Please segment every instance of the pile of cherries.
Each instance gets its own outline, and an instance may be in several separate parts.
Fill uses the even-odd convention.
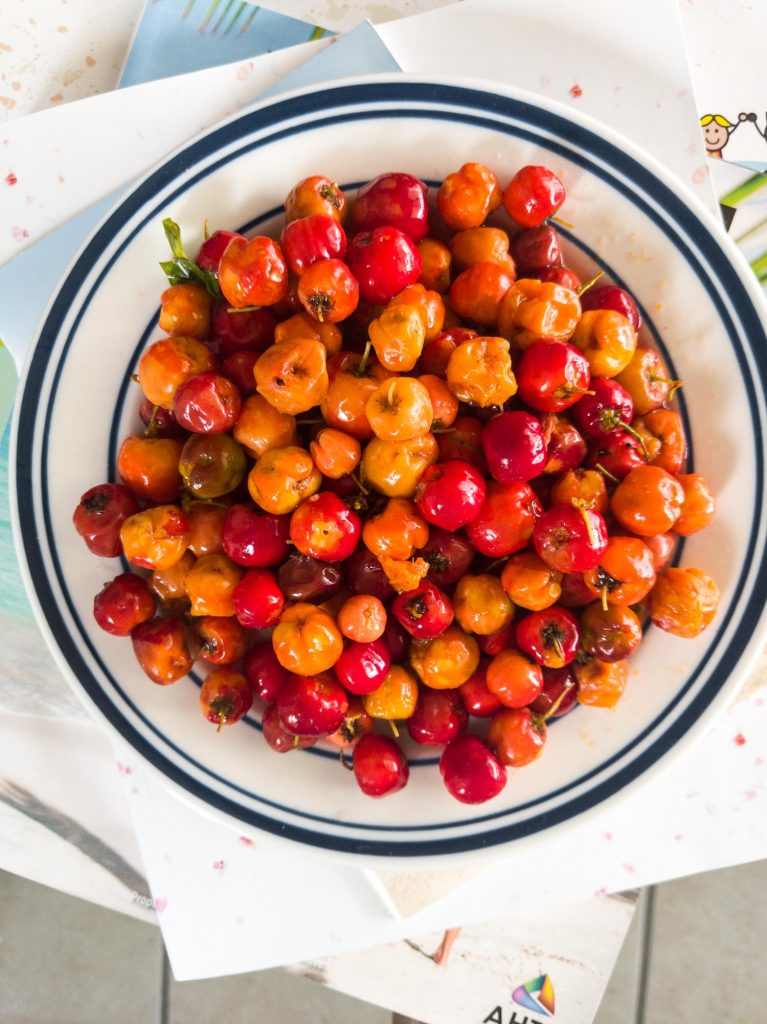
[[[123,441],[116,466],[121,482],[96,485],[83,495],[73,515],[76,528],[96,555],[125,558],[133,570],[118,574],[94,599],[95,620],[110,634],[131,637],[138,663],[161,686],[186,676],[198,656],[211,666],[198,695],[202,713],[220,728],[240,720],[259,698],[265,741],[279,753],[329,741],[367,794],[379,797],[404,787],[410,772],[398,738],[403,727],[416,744],[441,746],[440,772],[450,794],[467,804],[485,801],[503,790],[508,770],[536,759],[546,742],[547,722],[580,704],[611,708],[622,694],[646,618],[673,635],[695,637],[713,620],[719,597],[715,581],[698,569],[669,566],[677,540],[709,524],[715,501],[703,476],[685,472],[686,442],[680,415],[669,406],[676,388],[658,352],[638,342],[640,315],[630,294],[596,280],[584,284],[564,265],[558,233],[549,221],[566,198],[560,178],[542,166],[522,167],[504,189],[489,167],[469,162],[445,179],[430,204],[427,186],[407,173],[383,173],[349,200],[330,178],[313,175],[288,194],[280,240],[219,230],[207,237],[194,260],[186,256],[177,225],[164,222],[173,257],[162,265],[172,285],[162,294],[158,339],[142,354],[138,368],[143,429]]]

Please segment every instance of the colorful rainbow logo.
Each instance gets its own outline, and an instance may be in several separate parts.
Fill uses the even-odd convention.
[[[523,1007],[541,1013],[546,1016],[553,1016],[555,1011],[555,999],[553,985],[548,975],[543,974],[517,987],[512,994],[513,1001]]]

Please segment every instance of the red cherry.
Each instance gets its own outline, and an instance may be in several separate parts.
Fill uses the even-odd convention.
[[[544,438],[547,445],[547,458],[543,473],[548,475],[562,473],[568,470],[577,468],[583,461],[587,454],[587,447],[586,443],[576,428],[565,417],[555,414],[546,414],[543,418],[542,425]]]
[[[220,434],[231,430],[239,415],[241,404],[241,397],[238,389],[226,376],[210,371],[193,376],[182,383],[176,391],[173,400],[174,416],[181,427],[193,432],[203,434]]]
[[[281,726],[289,733],[300,736],[321,736],[335,732],[341,724],[348,709],[348,696],[339,682],[329,674],[324,673],[316,676],[308,677],[290,674],[280,690],[277,699]]]
[[[352,750],[359,742],[363,736],[373,731],[375,720],[365,711],[363,703],[358,696],[352,696],[349,701],[349,706],[346,714],[341,724],[336,732],[325,737],[326,742],[345,751]]]
[[[616,429],[603,439],[593,441],[589,447],[584,464],[588,468],[597,469],[609,478],[620,480],[626,477],[631,470],[647,463],[647,457],[640,441],[623,429]]]
[[[290,538],[298,551],[305,555],[327,562],[341,562],[348,558],[355,550],[359,542],[362,527],[360,517],[352,510],[334,493],[326,491],[314,495],[301,503],[290,518]]]
[[[351,694],[364,695],[373,692],[381,683],[391,667],[391,659],[389,649],[384,637],[365,643],[347,641],[339,658],[333,667],[335,673],[339,680]]]
[[[247,396],[256,393],[256,387],[254,373],[254,367],[261,354],[256,350],[242,349],[234,352],[225,358],[221,365],[221,371],[225,376],[230,378],[238,388],[242,396]]]
[[[482,659],[477,669],[467,682],[461,685],[458,689],[463,704],[468,713],[477,717],[488,717],[495,713],[502,705],[498,697],[488,688],[486,680],[487,667],[489,663],[489,659]]]
[[[265,643],[252,648],[246,655],[243,662],[243,670],[256,696],[270,704],[276,699],[283,684],[289,675],[288,671],[280,664],[275,654],[271,643]]]
[[[561,583],[562,591],[559,598],[558,603],[564,607],[580,607],[591,603],[594,599],[594,594],[587,586],[581,573],[563,575]]]
[[[253,351],[259,353],[263,351],[273,343],[277,320],[272,311],[265,308],[254,310],[231,311],[227,303],[223,302],[218,306],[213,323],[213,340],[217,343],[219,352],[222,358],[229,357],[232,353],[243,350]]]
[[[467,461],[451,460],[430,466],[423,473],[415,492],[416,505],[423,518],[428,522],[449,531],[454,531],[466,525],[476,517],[484,500],[486,491],[485,480],[477,469]]]
[[[432,639],[442,634],[452,622],[454,615],[451,601],[440,589],[430,582],[423,580],[416,588],[401,594],[393,601],[391,608],[393,614],[402,626],[415,638],[421,640]]]
[[[151,680],[158,685],[169,685],[188,673],[191,669],[193,661],[189,653],[187,643],[187,627],[183,619],[177,616],[164,616],[146,620],[138,624],[130,634],[135,656],[142,669]]]
[[[425,687],[420,692],[414,713],[407,721],[408,733],[415,742],[425,745],[442,745],[449,742],[465,729],[468,721],[468,714],[457,690],[435,690]]]
[[[222,726],[234,724],[243,718],[252,705],[253,695],[247,680],[243,674],[228,666],[222,666],[211,671],[204,681],[199,693],[199,704],[203,714],[208,721],[218,726],[219,730]]]
[[[546,445],[541,424],[537,417],[522,411],[513,411],[494,417],[485,425],[482,435],[482,445],[491,475],[500,482],[527,481],[540,474],[546,463]]]
[[[140,623],[152,618],[155,611],[155,599],[148,585],[144,579],[130,572],[118,574],[112,581],[108,582],[94,599],[93,612],[95,620],[102,629],[115,636],[127,636]]]
[[[537,279],[544,282],[550,282],[559,285],[577,293],[581,285],[581,280],[573,271],[567,268],[558,266],[542,266],[540,267],[530,268],[526,270],[526,276],[530,278]]]
[[[561,668],[575,660],[580,638],[580,628],[574,616],[564,608],[554,606],[543,611],[531,613],[519,621],[517,628],[517,641],[519,648],[531,657],[539,665],[554,669]]]
[[[204,240],[195,258],[195,263],[201,268],[210,272],[217,273],[220,260],[223,253],[233,238],[243,237],[235,232],[223,230],[217,230]]]
[[[544,720],[531,712],[530,708],[513,709],[504,707],[491,720],[488,730],[488,743],[502,764],[517,768],[528,764],[539,756],[546,741],[547,729]]]
[[[156,437],[185,437],[186,433],[178,424],[171,410],[154,405],[149,399],[144,399],[139,408],[139,416],[142,422],[148,429],[145,436]]]
[[[139,505],[133,493],[125,485],[108,483],[98,485],[87,490],[81,497],[73,515],[73,523],[77,532],[83,539],[91,552],[102,557],[117,557],[122,551],[120,536],[120,528],[125,519],[139,512]]]
[[[510,252],[516,264],[518,278],[536,277],[540,279],[537,268],[560,268],[563,262],[560,239],[556,230],[549,224],[517,232],[510,240]]]
[[[488,688],[497,696],[503,706],[514,708],[519,708],[530,704],[541,693],[543,686],[543,675],[539,664],[531,659],[521,650],[509,649],[494,658],[488,667],[486,680]]]
[[[450,356],[458,345],[477,336],[477,331],[463,327],[451,327],[443,330],[431,341],[426,344],[419,359],[417,366],[417,374],[430,374],[444,377]]]
[[[440,456],[440,461],[444,463],[451,460],[460,460],[468,462],[483,474],[487,474],[488,470],[487,463],[482,446],[483,423],[475,416],[458,416],[449,432],[436,434]]]
[[[542,513],[541,504],[529,485],[523,482],[497,483],[493,481],[488,484],[486,498],[478,515],[466,528],[467,537],[476,550],[493,559],[509,555],[526,547],[530,540],[536,520]]]
[[[402,232],[392,227],[379,227],[370,232],[363,232],[354,236],[349,245],[346,261],[350,270],[359,283],[360,295],[364,301],[376,305],[386,304],[393,296],[418,280],[422,264],[420,253],[411,240]]]
[[[546,167],[529,165],[522,168],[516,173],[503,193],[503,203],[510,217],[523,227],[532,228],[540,225],[560,208],[565,199],[565,189],[560,179]]]
[[[249,505],[238,504],[232,506],[225,517],[222,529],[222,543],[225,554],[233,561],[239,565],[251,568],[263,568],[281,563],[287,557],[290,522],[290,517],[286,515],[276,515],[259,512]]]
[[[547,413],[559,412],[574,405],[589,388],[591,376],[588,362],[583,354],[571,344],[549,339],[542,339],[534,342],[524,351],[517,370],[517,378],[521,400],[535,410]]]
[[[395,741],[387,737],[373,734],[364,735],[354,748],[353,763],[355,777],[360,788],[366,795],[373,797],[382,797],[403,788],[407,783],[409,776],[409,768],[405,756]]]
[[[429,565],[428,580],[442,588],[451,586],[467,573],[475,557],[475,550],[462,534],[456,533],[435,526],[430,528],[428,543],[417,551],[417,556],[423,558]]]
[[[440,771],[445,785],[451,795],[463,803],[478,804],[493,798],[503,790],[507,780],[507,774],[505,768],[494,754],[477,736],[467,733],[461,733],[445,747],[440,760]]]
[[[578,685],[570,666],[568,666],[560,669],[542,669],[544,682],[542,691],[530,705],[530,710],[537,715],[554,718],[562,717],[574,708],[577,702]]]
[[[347,586],[356,594],[365,594],[377,597],[382,601],[387,601],[393,596],[394,592],[379,560],[373,553],[364,548],[360,548],[346,560],[344,567],[344,576]]]
[[[297,749],[310,747],[316,744],[316,738],[310,737],[299,737],[287,732],[281,725],[277,703],[272,703],[265,709],[262,719],[262,729],[264,738],[269,746],[278,753],[284,753]]]
[[[392,664],[400,664],[408,658],[411,637],[393,616],[389,615],[384,633],[382,638],[388,648]]]
[[[347,238],[344,230],[336,219],[327,215],[315,214],[292,221],[284,228],[280,238],[280,244],[288,266],[292,273],[299,276],[312,265],[322,260],[333,259],[343,259],[347,249]]]
[[[285,595],[278,585],[276,577],[273,573],[263,569],[251,569],[246,571],[235,588],[232,596],[237,618],[241,625],[250,629],[264,629],[275,625],[279,620],[285,605]]]
[[[423,182],[409,174],[398,172],[391,172],[379,176],[359,189],[352,208],[352,217],[357,231],[371,231],[378,227],[391,226],[404,233],[414,242],[420,241],[429,231],[427,187]]]
[[[628,319],[637,334],[642,324],[641,316],[634,300],[629,293],[623,289],[613,285],[601,285],[603,286],[589,288],[581,297],[581,306],[583,311],[602,309],[612,310],[620,313]]]
[[[629,426],[633,417],[633,400],[629,392],[616,381],[599,377],[592,382],[593,395],[584,395],[571,412],[572,420],[581,432],[589,438],[600,440],[605,439],[618,429]]]
[[[592,509],[578,508],[570,504],[556,504],[549,509],[536,521],[533,533],[533,544],[537,553],[551,568],[564,573],[584,572],[596,566],[607,546],[608,538],[607,528],[603,517]]]
[[[491,656],[495,656],[503,651],[515,646],[516,642],[516,628],[513,621],[506,626],[492,634],[478,635],[475,638],[482,652]]]

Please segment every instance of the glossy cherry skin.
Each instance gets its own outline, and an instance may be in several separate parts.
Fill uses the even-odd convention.
[[[560,239],[556,230],[551,225],[543,225],[523,230],[512,236],[510,243],[510,252],[517,267],[517,278],[534,277],[542,280],[538,272],[528,273],[535,268],[559,268],[563,262]]]
[[[457,689],[465,708],[469,714],[478,717],[489,717],[501,708],[502,704],[498,697],[487,687],[486,676],[489,659],[483,658],[474,674],[463,684]]]
[[[407,659],[411,640],[410,636],[393,616],[389,615],[384,633],[381,639],[385,642],[389,652],[392,664],[400,664]]]
[[[93,612],[95,620],[102,629],[114,636],[128,636],[136,625],[151,618],[155,611],[155,599],[146,581],[133,573],[122,573],[106,584],[94,599]]]
[[[507,780],[507,774],[505,768],[494,754],[477,736],[465,732],[460,734],[446,746],[440,759],[440,770],[445,786],[452,796],[463,803],[472,804],[482,803],[498,795],[503,789]]]
[[[143,424],[148,428],[145,432],[145,437],[178,438],[185,436],[185,432],[177,423],[171,409],[166,409],[155,405],[148,399],[144,399],[139,408],[139,416]]]
[[[506,556],[526,547],[530,540],[536,520],[542,513],[542,505],[528,484],[522,482],[502,483],[491,482],[488,486],[486,499],[478,515],[466,528],[467,537],[476,550],[492,559]]]
[[[537,417],[522,411],[513,411],[494,417],[485,425],[482,435],[482,445],[490,473],[498,482],[528,481],[542,472],[546,462],[546,445],[541,424]]]
[[[277,703],[272,703],[266,708],[262,717],[262,730],[264,738],[269,746],[278,753],[285,753],[294,750],[313,746],[317,742],[315,737],[297,737],[286,731],[281,724]]]
[[[332,597],[340,587],[343,580],[342,569],[337,565],[324,562],[295,552],[280,567],[278,573],[278,582],[288,600],[300,602],[323,600]]]
[[[278,622],[285,605],[285,596],[279,586],[273,573],[263,569],[250,569],[245,572],[233,593],[233,600],[238,621],[247,629],[263,629],[271,627]]]
[[[277,320],[272,311],[264,308],[253,310],[230,312],[228,305],[224,301],[217,309],[213,323],[213,340],[217,343],[220,356],[225,359],[234,353],[242,350],[258,352],[262,352],[273,343]]]
[[[581,285],[581,280],[573,271],[568,268],[560,266],[542,266],[526,269],[526,276],[534,279],[559,285],[577,293]]]
[[[531,657],[537,664],[550,668],[561,668],[575,660],[580,638],[580,631],[578,623],[574,616],[566,609],[555,606],[543,611],[532,613],[519,621],[517,625],[517,643],[520,649]]]
[[[634,300],[625,290],[613,285],[603,285],[590,288],[581,296],[581,305],[583,311],[602,309],[612,310],[620,313],[628,319],[637,334],[642,324],[641,316]]]
[[[429,227],[427,193],[427,186],[414,176],[400,172],[390,172],[379,176],[359,189],[352,208],[352,217],[357,231],[371,231],[378,227],[391,226],[407,235],[413,242],[418,242],[427,235]]]
[[[364,548],[360,548],[346,560],[344,567],[344,577],[347,585],[356,594],[366,594],[374,596],[383,601],[387,601],[393,596],[394,592],[379,560],[373,553]]]
[[[545,744],[547,731],[545,722],[528,708],[515,709],[503,708],[492,718],[488,731],[488,742],[502,764],[517,768],[528,764],[540,755]]]
[[[486,490],[485,480],[479,471],[469,462],[460,460],[452,460],[429,466],[422,475],[415,492],[416,507],[427,522],[449,531],[454,531],[466,525],[476,517],[485,498]]]
[[[242,349],[234,352],[223,360],[221,367],[222,373],[231,380],[239,388],[242,397],[247,397],[256,393],[254,370],[255,365],[261,353],[254,350]]]
[[[421,640],[427,640],[441,635],[453,621],[453,608],[450,599],[436,586],[425,579],[414,589],[399,595],[392,603],[391,609],[398,622],[414,637]]]
[[[342,562],[354,552],[359,542],[362,528],[360,517],[333,492],[320,492],[303,501],[293,513],[290,520],[290,537],[297,550],[303,554],[327,562]]]
[[[289,734],[301,736],[321,736],[335,732],[341,724],[348,708],[348,697],[342,685],[329,672],[314,676],[301,676],[290,674],[280,690],[277,699],[281,725]]]
[[[568,666],[560,669],[542,669],[544,682],[542,691],[529,706],[530,710],[546,719],[562,717],[574,708],[577,702],[578,685],[571,667]],[[556,710],[552,710],[556,704]]]
[[[417,281],[421,271],[421,257],[415,245],[403,232],[391,227],[380,227],[368,232],[362,232],[354,236],[348,247],[346,262],[353,275],[358,280],[361,299],[374,305],[383,305],[396,294]]]
[[[83,539],[91,552],[102,557],[116,557],[123,551],[120,539],[120,529],[124,520],[139,512],[139,506],[135,497],[128,487],[120,484],[105,483],[91,488],[82,495],[73,515],[73,521],[76,531]]]
[[[602,440],[608,437],[616,430],[631,424],[634,412],[633,401],[630,394],[615,379],[597,378],[591,384],[592,395],[584,395],[571,412],[571,418],[580,431],[590,439]]]
[[[452,460],[459,460],[468,462],[479,470],[481,474],[487,475],[487,462],[482,447],[481,441],[483,428],[482,422],[476,416],[458,416],[449,432],[437,434],[437,439],[441,462],[446,462]]]
[[[226,515],[222,530],[222,543],[225,554],[233,561],[239,565],[251,568],[265,568],[282,562],[288,554],[288,547],[290,519],[289,515],[274,515],[257,511],[251,505],[237,504],[231,507]]]
[[[198,266],[207,271],[217,273],[220,260],[226,248],[233,239],[241,236],[236,232],[225,230],[217,230],[204,240],[195,258],[195,262]]]
[[[176,421],[185,429],[199,434],[217,434],[224,433],[232,429],[239,415],[241,404],[241,396],[238,388],[226,377],[211,370],[190,378],[182,383],[176,391],[173,400],[173,410]]]
[[[636,613],[629,607],[613,604],[604,609],[599,601],[586,607],[581,616],[581,645],[586,652],[604,662],[612,662],[625,660],[639,647],[642,637],[642,629],[640,620]]]
[[[284,683],[290,674],[279,662],[270,643],[264,643],[252,648],[246,655],[243,662],[243,670],[256,696],[268,703],[275,701]]]
[[[468,715],[458,690],[434,690],[424,687],[420,692],[414,713],[407,721],[407,729],[410,736],[417,743],[427,745],[442,745],[449,742],[465,729],[468,721]]]
[[[442,588],[451,586],[467,573],[475,557],[475,550],[462,534],[451,532],[440,527],[432,526],[429,531],[429,539],[425,546],[417,551],[418,557],[425,559],[429,565],[428,580]]]
[[[376,690],[387,674],[391,666],[391,658],[388,645],[383,637],[365,644],[347,640],[342,653],[334,667],[334,671],[339,680],[351,694],[364,695]]]
[[[249,683],[243,674],[230,666],[221,666],[211,671],[203,682],[199,694],[199,706],[206,719],[220,728],[225,725],[231,725],[241,720],[252,706],[253,696]]]
[[[503,203],[510,217],[523,227],[530,228],[539,226],[560,208],[565,199],[565,188],[561,181],[554,173],[544,166],[529,165],[520,169],[513,177],[503,193]]]
[[[588,361],[576,347],[565,342],[542,339],[535,342],[524,351],[516,372],[520,397],[523,402],[535,410],[546,413],[559,412],[578,403],[585,391],[590,389],[591,376]]]
[[[620,480],[626,477],[631,470],[648,462],[640,441],[624,430],[616,429],[603,439],[591,441],[584,464],[588,468],[595,468]]]
[[[326,259],[343,259],[347,249],[347,240],[345,232],[336,218],[320,213],[290,221],[283,230],[280,239],[280,244],[290,271],[299,277],[313,264]]]
[[[184,620],[176,616],[166,616],[147,620],[135,627],[131,634],[134,652],[142,669],[153,682],[159,685],[167,685],[175,682],[191,670],[193,660],[190,656],[186,640],[187,632]]]
[[[533,533],[533,544],[539,557],[554,570],[564,573],[584,572],[596,566],[607,546],[608,538],[607,528],[603,516],[591,509],[579,509],[570,504],[556,504],[549,509],[536,521]]]
[[[370,733],[362,737],[355,747],[353,757],[353,769],[356,780],[360,788],[366,795],[377,798],[396,792],[406,786],[409,776],[409,768],[405,756],[396,742],[391,738]]]

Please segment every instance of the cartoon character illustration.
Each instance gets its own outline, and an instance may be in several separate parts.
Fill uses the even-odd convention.
[[[705,114],[700,119],[700,123],[703,130],[704,142],[708,156],[721,159],[723,150],[733,132],[745,121],[751,119],[750,115],[739,113],[737,123],[732,123],[724,116],[720,114]]]
[[[752,123],[758,134],[762,136],[767,143],[767,113],[765,116],[765,126],[762,130],[757,123],[757,115],[754,113],[749,113],[745,115],[744,119]]]

